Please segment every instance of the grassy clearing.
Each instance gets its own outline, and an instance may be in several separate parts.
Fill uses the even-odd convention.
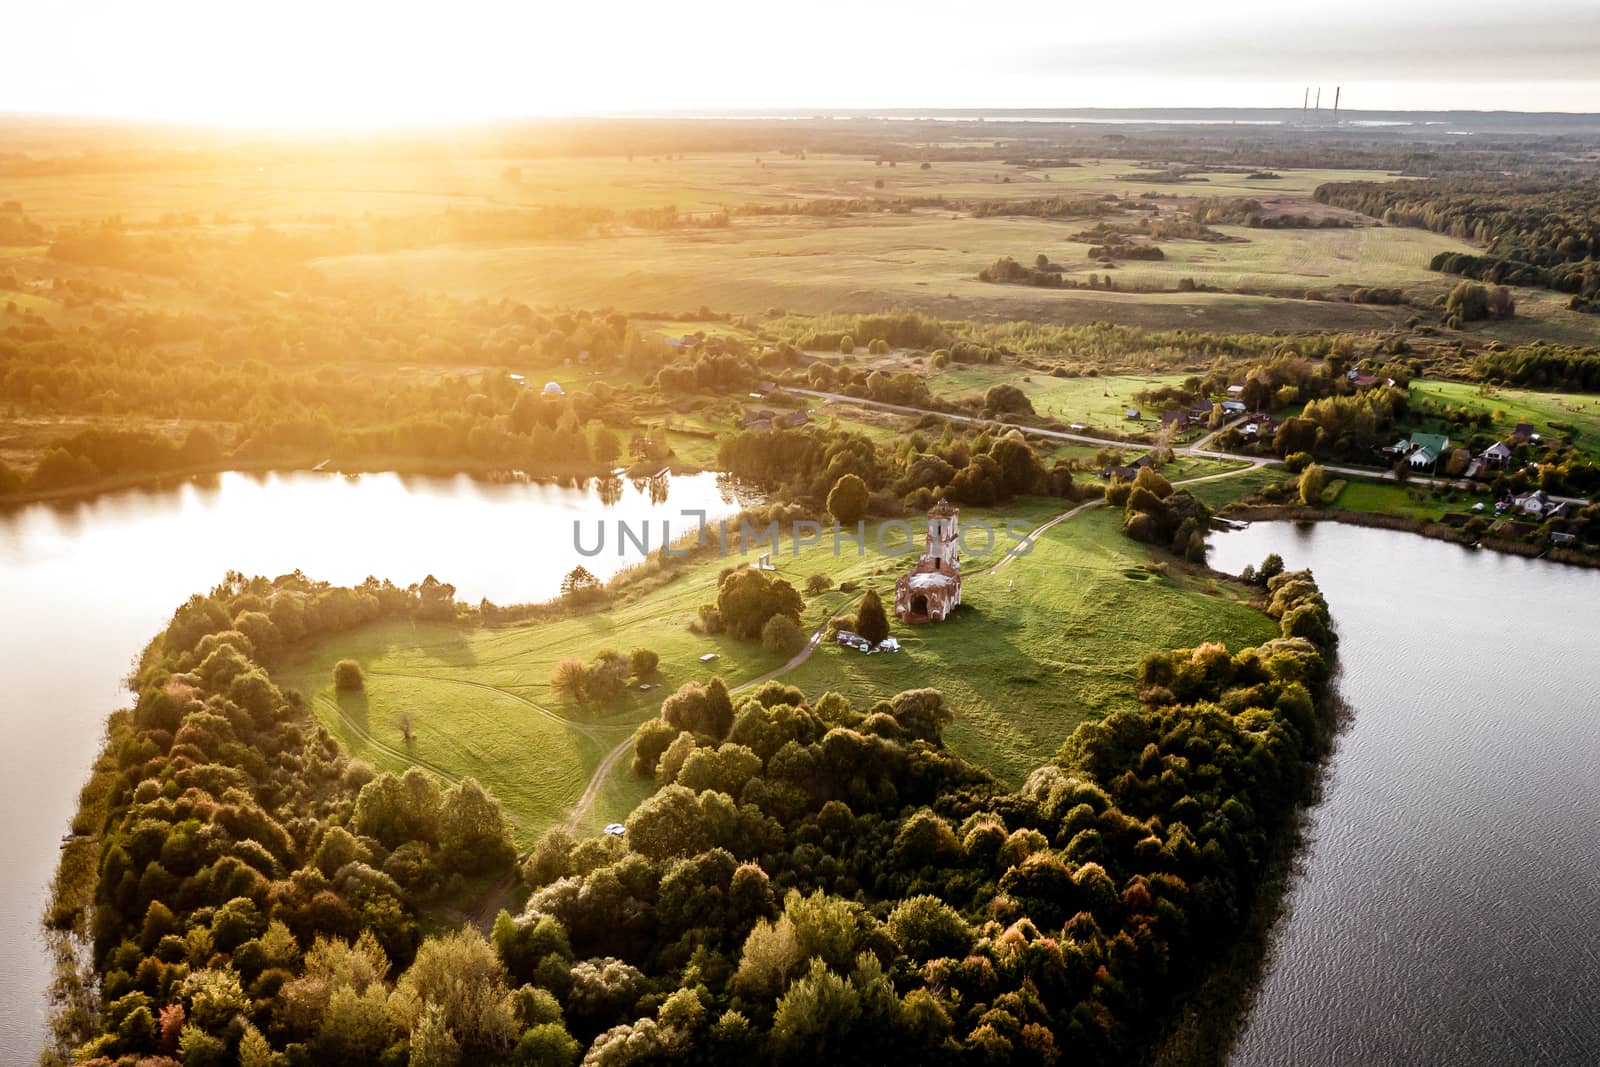
[[[952,364],[929,379],[928,384],[935,396],[953,400],[980,397],[993,385],[1004,383],[1016,386],[1028,395],[1037,414],[1058,419],[1065,423],[1082,422],[1091,430],[1127,433],[1149,429],[1154,423],[1132,422],[1125,417],[1125,408],[1143,408],[1133,397],[1138,391],[1181,384],[1185,376],[1180,374],[1154,375],[1110,375],[1090,377],[1058,378],[1039,373],[1019,375],[1015,368],[995,365],[974,365]],[[1157,418],[1160,412],[1142,412]]]
[[[1410,384],[1411,408],[1416,413],[1426,402],[1490,413],[1493,418],[1491,433],[1504,438],[1520,422],[1532,423],[1535,431],[1548,439],[1558,439],[1572,433],[1576,447],[1593,455],[1600,454],[1600,398],[1582,394],[1566,394],[1481,386],[1470,383],[1417,380]],[[1424,419],[1426,429],[1447,432],[1441,419]],[[1558,428],[1555,423],[1562,423],[1567,428]]]
[[[1147,653],[1216,638],[1235,646],[1265,640],[1273,629],[1269,619],[1242,601],[1242,593],[1225,584],[1212,596],[1194,578],[1150,575],[1139,568],[1148,558],[1144,548],[1120,535],[1120,514],[1096,508],[1046,532],[1030,555],[993,575],[973,575],[964,582],[965,609],[947,624],[896,628],[904,650],[900,654],[867,656],[837,648],[824,648],[785,679],[811,693],[835,689],[859,701],[886,697],[903,689],[929,685],[942,689],[959,714],[945,735],[952,749],[1016,785],[1031,768],[1047,759],[1079,722],[1132,704],[1134,671]]]
[[[738,218],[729,228],[497,245],[449,246],[324,259],[316,265],[335,280],[381,281],[494,299],[508,297],[542,305],[617,306],[626,310],[680,309],[704,304],[711,292],[718,308],[756,314],[774,306],[806,312],[879,310],[903,304],[948,317],[998,316],[1066,321],[1113,319],[1141,325],[1251,329],[1369,327],[1391,323],[1405,310],[1209,293],[1126,293],[991,285],[977,280],[978,270],[1004,255],[1026,258],[1043,251],[1087,277],[1086,247],[1065,240],[1087,220],[975,218],[931,208],[917,213],[823,220],[788,217]],[[1310,247],[1297,245],[1294,232],[1251,231],[1250,244],[1174,243],[1175,265],[1127,265],[1117,273],[1119,287],[1147,284],[1172,289],[1180,277],[1196,276],[1220,285],[1250,278],[1264,288],[1298,291],[1339,281],[1368,284],[1393,280],[1402,262],[1407,279],[1447,288],[1439,277],[1422,270],[1432,252],[1457,243],[1419,230],[1317,231]],[[1372,243],[1365,253],[1332,253],[1331,234]],[[1280,307],[1270,316],[1259,302]],[[1369,254],[1377,266],[1369,271],[1363,259]]]
[[[501,796],[524,846],[571,808],[602,756],[682,682],[719,675],[735,686],[781,666],[784,658],[764,652],[759,645],[689,632],[698,605],[712,599],[722,559],[697,563],[668,585],[605,611],[547,623],[475,630],[433,625],[385,624],[341,636],[306,652],[278,672],[280,681],[307,694],[319,719],[355,754],[389,770],[418,762],[448,776],[473,775]],[[784,679],[814,693],[834,688],[864,703],[906,688],[930,685],[945,689],[961,714],[948,736],[954,749],[1013,781],[1050,754],[1077,723],[1130,702],[1132,671],[1145,653],[1213,637],[1245,643],[1266,637],[1271,625],[1229,584],[1208,593],[1195,577],[1151,575],[1140,569],[1146,550],[1120,536],[1117,516],[1097,508],[1052,529],[1029,554],[993,576],[976,573],[1013,544],[1000,525],[1009,519],[1029,529],[1069,506],[1057,500],[1027,500],[1001,512],[968,512],[969,528],[982,518],[1002,533],[992,553],[974,527],[965,596],[970,607],[948,625],[897,629],[906,651],[869,657],[827,646]],[[597,715],[557,698],[547,682],[557,660],[638,645],[654,648],[663,658],[657,686]],[[906,559],[878,555],[869,536],[867,552],[834,554],[829,541],[793,557],[786,542],[774,558],[782,574],[799,587],[812,572],[889,592]],[[583,829],[624,817],[649,789],[631,778],[624,763],[604,784]],[[363,696],[338,698],[329,683],[331,664],[347,656],[363,663],[369,681]],[[803,622],[811,628],[852,605],[856,597],[834,591],[809,600]],[[409,718],[414,739],[405,741],[400,725]],[[698,661],[708,651],[719,657],[708,665]]]
[[[1466,511],[1475,502],[1493,503],[1492,493],[1484,492],[1470,493],[1452,492],[1446,494],[1424,485],[1405,485],[1351,478],[1332,501],[1332,506],[1339,509],[1397,515],[1436,522],[1444,513]]]

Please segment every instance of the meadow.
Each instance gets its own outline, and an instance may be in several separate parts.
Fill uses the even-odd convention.
[[[738,558],[697,561],[660,588],[599,611],[525,625],[465,629],[443,624],[380,624],[308,648],[277,672],[279,682],[304,694],[321,723],[353,754],[387,770],[420,764],[450,780],[471,774],[503,800],[523,847],[571,810],[602,757],[683,682],[719,676],[735,687],[781,668],[787,660],[755,643],[690,632],[699,605],[714,600],[717,575]],[[1093,507],[1043,534],[1031,552],[994,573],[981,573],[1015,543],[1002,534],[996,549],[966,559],[965,608],[944,626],[894,627],[902,652],[867,656],[826,644],[781,679],[811,693],[835,689],[864,704],[907,688],[941,687],[959,714],[945,735],[951,746],[1013,784],[1053,752],[1080,721],[1131,704],[1133,671],[1144,654],[1211,638],[1244,645],[1270,637],[1274,624],[1247,602],[1248,590],[1191,574],[1175,563],[1167,574],[1146,571],[1147,549],[1120,534],[1120,515]],[[649,691],[632,690],[620,704],[600,710],[575,705],[554,693],[548,680],[558,660],[639,646],[658,651],[662,663]],[[870,536],[864,556],[849,545],[836,557],[829,542],[792,556],[787,546],[773,556],[781,575],[800,588],[811,573],[877,588],[886,599],[907,559],[879,556]],[[624,817],[651,787],[631,777],[625,758],[605,782],[579,828],[589,830]],[[1001,512],[972,511],[967,519],[1020,523],[1029,529],[1072,505],[1043,499],[1023,501]],[[802,622],[810,630],[853,605],[859,594],[835,590],[809,598]],[[366,689],[358,696],[333,692],[330,669],[341,658],[356,658],[367,672]],[[983,552],[983,538],[974,529],[973,552]]]
[[[1486,432],[1505,439],[1519,423],[1526,422],[1545,439],[1554,441],[1571,434],[1575,448],[1592,456],[1600,456],[1600,400],[1588,395],[1545,392],[1438,380],[1417,380],[1410,384],[1411,410],[1423,414],[1422,423],[1426,428],[1444,430],[1443,420],[1429,411],[1427,405],[1489,413],[1492,421]]]

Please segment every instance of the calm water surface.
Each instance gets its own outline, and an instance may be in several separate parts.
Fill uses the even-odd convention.
[[[253,476],[229,474],[169,490],[118,492],[71,504],[35,505],[0,515],[0,845],[5,859],[0,871],[0,1063],[34,1062],[45,1032],[48,961],[38,927],[59,846],[101,738],[104,715],[129,701],[122,682],[133,659],[187,595],[214,586],[228,569],[271,576],[299,568],[312,577],[346,585],[374,575],[405,585],[431,574],[456,585],[458,599],[506,604],[546,599],[556,593],[563,573],[579,562],[603,578],[640,559],[637,551],[619,558],[615,522],[626,519],[636,532],[650,519],[651,547],[659,546],[663,518],[677,534],[693,523],[679,509],[703,509],[712,520],[738,511],[732,489],[709,473],[635,484],[625,479],[574,487],[528,483],[493,485],[462,478],[296,474]],[[606,525],[606,552],[590,560],[573,549],[573,520],[582,519],[584,547],[593,548],[602,516]]]
[[[1324,799],[1309,812],[1309,838],[1255,1005],[1232,1055],[1234,1065],[1413,1064],[1595,1064],[1600,1059],[1600,681],[1600,572],[1464,549],[1402,533],[1328,524],[1313,527],[1268,523],[1213,537],[1212,565],[1232,573],[1277,551],[1291,568],[1311,566],[1328,601],[1341,638],[1339,687],[1353,714],[1332,760]]]

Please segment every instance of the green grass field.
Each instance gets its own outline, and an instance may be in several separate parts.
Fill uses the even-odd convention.
[[[982,283],[976,273],[1003,255],[1026,260],[1045,252],[1084,277],[1101,269],[1082,258],[1087,247],[1067,241],[1087,220],[975,218],[930,208],[916,213],[823,220],[788,217],[740,218],[724,229],[628,234],[578,240],[446,246],[318,260],[316,265],[333,280],[378,281],[494,299],[508,297],[542,305],[617,306],[632,310],[696,307],[712,298],[721,309],[753,313],[776,307],[805,312],[872,311],[903,304],[953,318],[985,314],[1066,322],[1108,318],[1144,325],[1219,327],[1220,319],[1237,329],[1378,327],[1403,319],[1402,309],[1218,293],[1144,293],[1049,289]],[[1252,231],[1246,244],[1171,243],[1172,263],[1125,265],[1116,272],[1120,288],[1148,285],[1172,290],[1183,276],[1227,287],[1245,284],[1294,294],[1335,283],[1430,285],[1443,293],[1448,281],[1424,269],[1435,251],[1466,246],[1424,231],[1372,228],[1334,231]],[[1275,323],[1262,302],[1278,305]]]
[[[719,675],[735,686],[781,666],[784,658],[730,637],[697,635],[687,628],[700,604],[711,600],[724,560],[712,558],[686,567],[673,582],[604,611],[546,623],[466,630],[435,624],[388,623],[345,634],[301,654],[277,672],[280,682],[307,695],[318,718],[355,755],[391,771],[418,763],[448,777],[474,776],[502,798],[522,846],[570,811],[602,756],[682,682]],[[944,626],[895,627],[905,651],[868,657],[826,645],[785,679],[814,695],[833,688],[864,704],[909,687],[944,688],[959,715],[947,736],[952,747],[1012,783],[1050,755],[1078,722],[1131,702],[1133,670],[1144,653],[1212,638],[1247,644],[1271,635],[1272,625],[1226,582],[1209,593],[1196,578],[1147,574],[1145,548],[1120,537],[1118,516],[1095,508],[1053,528],[1030,553],[993,575],[979,573],[1014,543],[999,525],[1008,519],[1029,529],[1070,505],[1043,499],[1024,501],[1002,512],[968,512],[972,552],[966,561],[965,612]],[[556,661],[642,645],[662,656],[657,686],[597,715],[556,697],[548,683]],[[793,557],[786,543],[774,557],[780,573],[799,587],[812,572],[875,587],[886,597],[907,559],[880,556],[869,539],[867,553],[834,555],[829,542]],[[649,789],[629,776],[625,761],[604,785],[583,826],[589,829],[624,816]],[[335,695],[329,681],[332,664],[342,658],[357,658],[367,671],[367,689],[358,697]],[[809,629],[851,606],[857,597],[835,591],[809,599],[803,621]],[[996,549],[985,553],[979,518],[1001,530]],[[405,741],[401,723],[409,721],[414,738]]]
[[[1446,512],[1465,512],[1477,501],[1492,507],[1493,497],[1488,491],[1471,493],[1452,492],[1447,494],[1421,485],[1405,485],[1351,478],[1330,504],[1338,509],[1389,514],[1436,522]]]
[[[1576,447],[1593,455],[1600,455],[1600,399],[1588,395],[1541,392],[1510,388],[1482,387],[1471,383],[1419,380],[1410,384],[1411,408],[1414,413],[1422,411],[1425,403],[1488,412],[1494,419],[1489,433],[1504,437],[1520,422],[1527,421],[1546,439],[1559,439],[1571,433]],[[1424,419],[1425,424],[1431,430],[1442,425],[1438,419]],[[1565,423],[1567,428],[1559,428],[1553,423]]]
[[[1036,414],[1068,423],[1082,422],[1092,431],[1108,431],[1121,434],[1136,433],[1153,429],[1154,422],[1132,422],[1125,417],[1126,408],[1140,408],[1142,413],[1158,419],[1160,411],[1145,411],[1133,395],[1141,390],[1180,385],[1186,375],[1111,375],[1059,379],[1042,373],[1019,374],[1014,367],[978,364],[951,364],[928,379],[930,390],[937,398],[955,400],[980,398],[995,384],[1012,384],[1028,395]]]

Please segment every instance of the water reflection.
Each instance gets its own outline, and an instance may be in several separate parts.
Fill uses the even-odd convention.
[[[1265,524],[1213,537],[1212,565],[1234,573],[1276,551],[1291,568],[1310,566],[1328,601],[1341,639],[1339,688],[1352,714],[1332,759],[1323,799],[1309,813],[1309,844],[1290,889],[1288,916],[1275,933],[1265,977],[1231,1060],[1236,1065],[1378,1063],[1592,1063],[1600,1040],[1600,978],[1592,921],[1600,905],[1600,779],[1593,768],[1600,732],[1593,678],[1600,572],[1468,549],[1403,533],[1346,526]]]

